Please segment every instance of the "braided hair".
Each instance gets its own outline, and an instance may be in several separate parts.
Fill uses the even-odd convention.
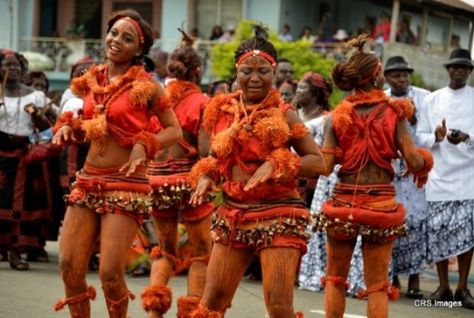
[[[254,36],[246,41],[242,42],[235,52],[234,59],[236,63],[242,55],[249,51],[255,50],[259,50],[269,54],[276,62],[277,58],[277,52],[275,48],[272,43],[268,41],[268,33],[266,29],[261,25],[256,24],[252,26],[254,30]]]
[[[171,76],[179,80],[184,80],[188,81],[197,82],[200,80],[200,73],[202,64],[202,60],[193,47],[194,39],[181,28],[178,28],[182,35],[182,42],[181,46],[173,51],[170,57],[167,67],[169,72]]]
[[[128,9],[115,12],[112,17],[108,20],[107,25],[107,34],[116,22],[121,19],[127,17],[131,18],[139,24],[141,29],[143,33],[143,42],[141,46],[142,51],[140,56],[133,59],[132,64],[137,65],[143,64],[143,56],[147,54],[152,46],[154,39],[153,35],[153,31],[149,24],[144,20],[138,12],[132,9]]]
[[[358,37],[347,42],[347,45],[353,49],[348,53],[349,59],[346,61],[338,63],[332,70],[332,77],[336,86],[345,91],[349,91],[355,89],[360,89],[368,84],[371,84],[371,79],[375,74],[379,66],[380,62],[374,53],[370,52],[370,47],[373,43],[373,41],[367,34],[363,34]]]

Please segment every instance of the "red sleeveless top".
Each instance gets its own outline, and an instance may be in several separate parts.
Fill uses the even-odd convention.
[[[388,171],[393,179],[394,173],[391,163],[392,159],[398,158],[398,147],[396,141],[396,135],[397,125],[399,121],[410,118],[413,112],[413,106],[409,100],[400,99],[396,100],[391,99],[386,96],[383,91],[375,90],[368,93],[360,93],[346,97],[333,113],[333,128],[337,138],[339,148],[342,150],[342,155],[338,160],[341,165],[339,173],[357,173],[367,164],[369,160],[373,162],[381,168]],[[371,113],[365,114],[358,113],[355,108],[363,105],[373,105]]]

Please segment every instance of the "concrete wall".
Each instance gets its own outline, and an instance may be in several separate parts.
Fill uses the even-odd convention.
[[[7,48],[15,50],[18,50],[20,46],[20,39],[27,37],[31,37],[33,33],[35,18],[34,20],[35,12],[35,4],[38,0],[0,0],[0,48]]]
[[[279,27],[276,31],[280,31],[283,25],[286,24],[290,25],[292,35],[295,40],[298,39],[301,32],[304,27],[308,25],[312,28],[314,34],[316,33],[317,29],[319,13],[318,12],[318,7],[319,1],[309,0],[281,0],[280,15],[280,20]]]
[[[181,34],[177,31],[177,27],[180,27],[182,22],[188,20],[188,0],[163,0],[162,4],[161,37],[162,49],[166,51],[173,51],[176,47],[180,40]]]
[[[442,65],[448,61],[449,57],[449,53],[423,52],[419,47],[398,43],[385,43],[384,48],[383,65],[385,65],[386,60],[392,56],[399,55],[404,56],[407,61],[416,73],[420,74],[428,87],[432,89],[437,89],[445,86],[449,83],[449,78],[446,70]],[[474,87],[474,77],[472,74],[469,81]]]
[[[256,20],[262,22],[266,25],[272,30],[279,31],[280,27],[281,0],[242,0],[246,2],[243,6],[243,10],[244,11],[243,17],[246,19]]]

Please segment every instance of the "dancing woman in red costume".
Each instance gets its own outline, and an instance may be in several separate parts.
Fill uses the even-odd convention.
[[[293,288],[296,271],[301,255],[305,253],[307,238],[305,229],[310,220],[310,215],[297,191],[297,180],[299,176],[312,177],[325,170],[325,164],[319,148],[291,105],[285,104],[281,101],[278,91],[272,87],[275,76],[276,49],[266,39],[266,32],[257,26],[255,36],[241,44],[235,53],[238,80],[242,90],[229,94],[216,96],[207,106],[204,115],[203,128],[211,137],[211,156],[199,161],[191,170],[191,179],[196,189],[191,200],[192,204],[200,205],[211,188],[222,179],[225,199],[223,204],[217,209],[212,228],[214,243],[208,267],[206,283],[199,307],[191,316],[195,318],[206,317],[223,317],[226,309],[230,307],[232,298],[245,271],[255,252],[260,255],[264,296],[269,317],[295,317],[293,305]],[[290,151],[292,146],[298,154]]]
[[[170,107],[172,107],[176,114],[183,131],[183,138],[176,144],[158,154],[148,168],[150,182],[154,190],[153,220],[159,243],[159,247],[153,249],[151,255],[157,258],[152,264],[151,275],[151,286],[147,287],[142,294],[142,301],[144,309],[149,312],[149,317],[161,317],[169,310],[171,303],[171,290],[167,285],[171,276],[184,265],[178,257],[178,241],[177,232],[179,219],[184,225],[188,234],[191,250],[191,262],[188,274],[188,295],[178,298],[178,317],[189,317],[192,310],[196,308],[203,292],[206,275],[207,264],[211,248],[210,223],[210,216],[214,208],[212,202],[205,202],[197,207],[189,204],[192,189],[187,179],[192,166],[199,159],[198,134],[201,121],[201,116],[208,99],[201,91],[199,87],[202,63],[201,59],[192,47],[193,40],[187,34],[180,30],[183,34],[183,45],[172,53],[168,65],[169,74],[175,79],[169,83],[166,89]],[[201,155],[207,155],[206,150]]]
[[[327,163],[327,174],[331,173],[336,163],[342,164],[338,174],[339,180],[334,189],[332,198],[323,204],[322,211],[316,223],[319,228],[327,231],[328,260],[326,274],[322,281],[325,286],[325,299],[326,317],[343,317],[345,305],[345,294],[351,257],[358,234],[363,236],[362,250],[364,262],[364,273],[367,289],[359,292],[359,298],[368,297],[367,317],[388,317],[388,297],[397,299],[399,290],[393,289],[387,279],[393,239],[404,234],[405,207],[395,201],[395,189],[391,184],[394,174],[390,160],[397,158],[399,151],[405,160],[418,186],[422,186],[427,180],[428,174],[433,165],[431,154],[427,150],[415,147],[405,124],[407,119],[411,117],[414,110],[410,101],[401,99],[393,100],[387,97],[381,89],[384,83],[383,72],[380,62],[374,54],[366,51],[369,40],[366,36],[361,36],[347,43],[353,48],[352,55],[348,61],[337,64],[332,72],[333,81],[341,90],[352,91],[336,108],[326,122],[323,152]]]
[[[66,298],[56,304],[56,311],[68,305],[72,317],[90,317],[90,300],[95,298],[95,288],[87,286],[85,278],[89,258],[94,249],[96,241],[100,238],[100,262],[99,273],[110,317],[127,317],[128,297],[134,297],[127,288],[124,276],[126,256],[140,223],[152,210],[151,188],[145,173],[145,161],[152,158],[156,152],[171,145],[182,136],[179,124],[173,112],[168,106],[163,90],[144,69],[141,62],[142,58],[148,51],[153,41],[151,28],[134,10],[118,12],[109,22],[105,41],[107,62],[102,65],[94,66],[84,75],[72,81],[71,88],[74,94],[84,99],[83,118],[79,119],[70,112],[65,112],[55,127],[56,132],[53,141],[58,144],[85,139],[91,143],[83,169],[77,173],[76,182],[67,199],[69,206],[65,217],[60,243],[60,273],[65,285]],[[164,128],[156,133],[158,127],[156,117]]]

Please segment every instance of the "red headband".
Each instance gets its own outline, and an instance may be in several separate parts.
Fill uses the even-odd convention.
[[[246,59],[251,56],[260,56],[267,60],[274,68],[276,65],[275,59],[269,54],[263,51],[259,50],[250,50],[252,51],[247,51],[247,52],[240,56],[236,64],[236,68],[237,67]]]
[[[304,74],[302,79],[308,81],[314,86],[321,89],[327,90],[327,87],[324,81],[324,78],[318,73],[310,72],[308,72]]]
[[[13,51],[9,49],[2,49],[0,50],[2,54],[6,57],[16,56],[15,55],[15,51]]]
[[[370,76],[369,76],[363,80],[357,83],[360,85],[364,84],[372,79],[373,76],[377,73],[381,66],[380,60],[375,67],[373,71]]]
[[[144,41],[144,35],[141,27],[139,23],[134,19],[130,17],[126,16],[119,19],[120,20],[125,20],[131,23],[134,27],[137,33],[138,33],[140,45],[143,45]]]

